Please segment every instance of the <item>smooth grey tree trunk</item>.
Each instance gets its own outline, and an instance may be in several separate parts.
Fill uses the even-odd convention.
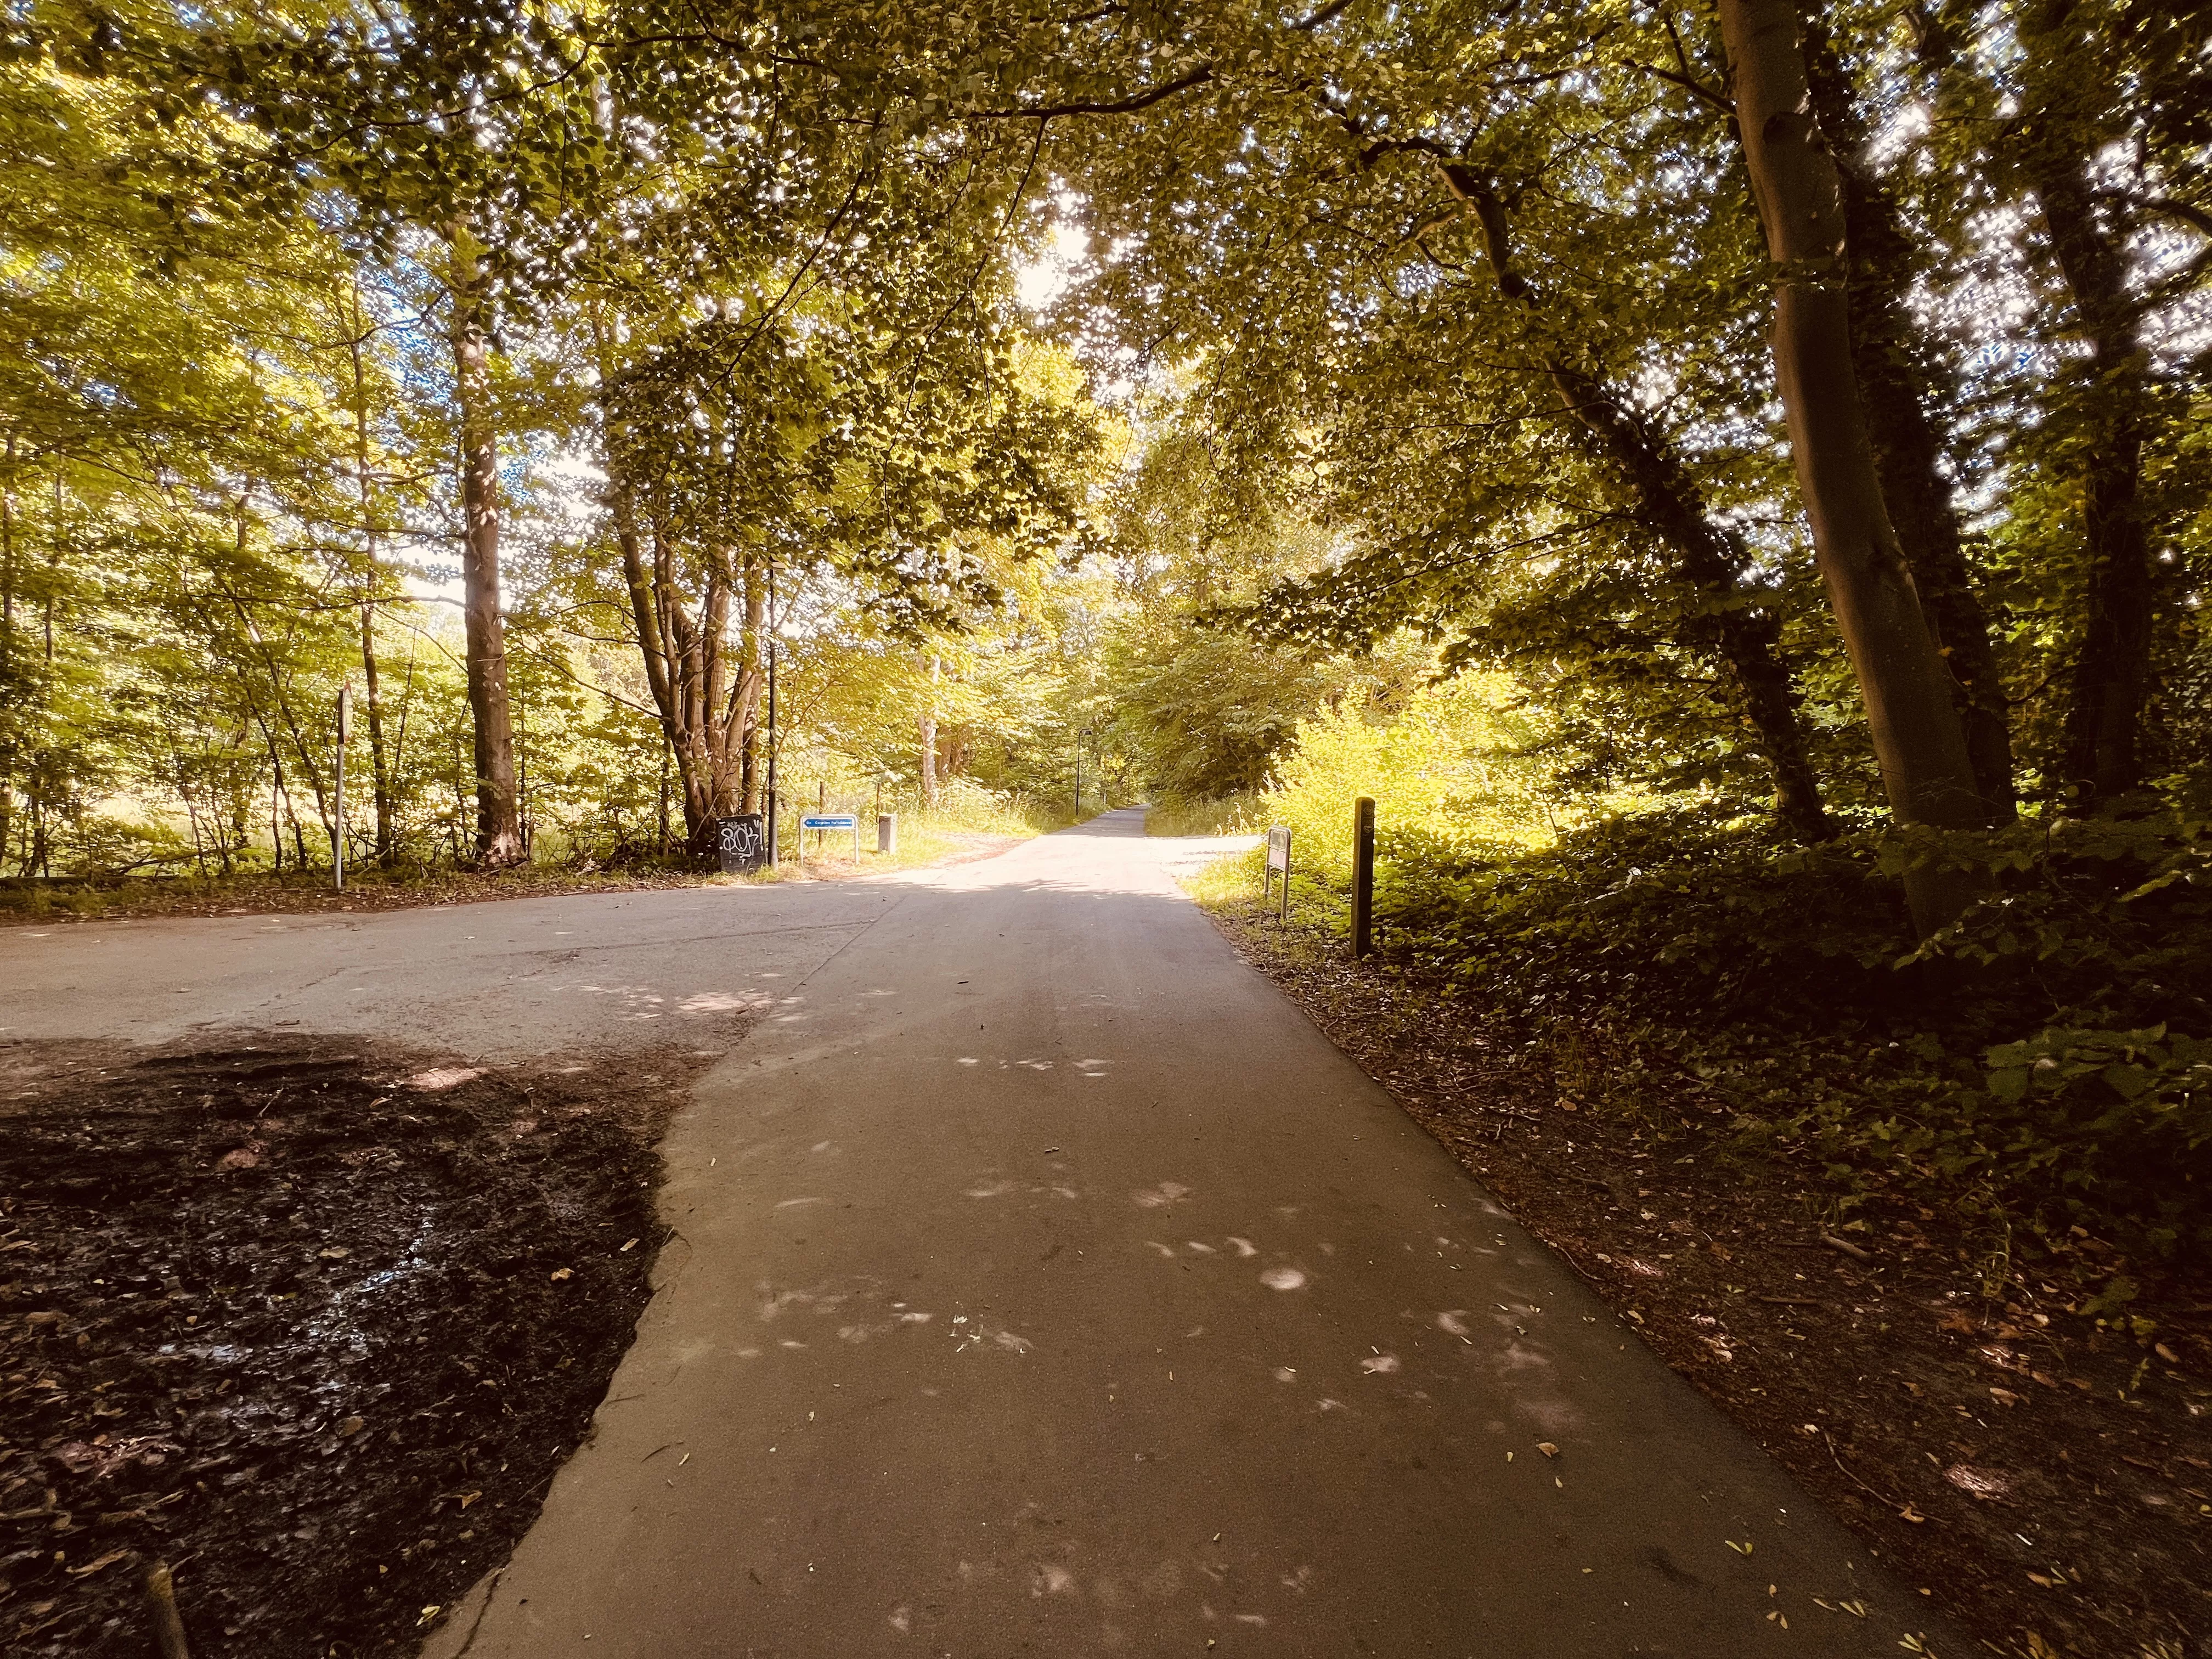
[[[452,348],[455,362],[462,471],[464,609],[468,688],[473,725],[478,823],[475,852],[477,862],[493,868],[520,862],[525,856],[520,818],[500,594],[500,520],[497,439],[490,404],[487,298],[479,254],[472,234],[464,225],[451,231]]]
[[[1897,823],[1961,829],[1981,827],[1988,817],[1953,697],[1951,678],[1929,627],[1884,501],[1852,362],[1844,207],[1838,169],[1812,115],[1800,22],[1794,0],[1717,0],[1741,137],[1773,269],[1777,298],[1771,344],[1797,476],[1825,586],[1859,684],[1893,816]],[[1923,938],[1955,919],[1978,889],[1967,875],[1917,861],[1904,878],[1915,927]]]

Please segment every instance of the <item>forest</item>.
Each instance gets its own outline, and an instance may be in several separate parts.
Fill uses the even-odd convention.
[[[1378,801],[1380,971],[1442,1003],[1552,1094],[1627,1119],[1687,1099],[1723,1142],[1801,1169],[1846,1244],[1901,1194],[1945,1215],[1993,1297],[2031,1267],[2150,1368],[2174,1336],[2156,1313],[2212,1256],[2212,84],[2207,0],[1249,0],[1201,8],[1013,0],[10,0],[0,15],[0,906],[20,917],[99,909],[123,883],[216,891],[327,878],[338,841],[337,699],[356,710],[343,822],[355,880],[401,886],[446,872],[693,869],[732,813],[879,801],[928,822],[1048,827],[1143,799],[1159,834],[1294,830],[1298,925],[1340,949],[1355,798]],[[1250,859],[1206,878],[1221,902],[1258,883]]]
[[[6,20],[0,379],[0,867],[15,905],[67,902],[73,878],[300,876],[331,862],[338,688],[361,708],[347,833],[357,872],[684,862],[725,814],[763,807],[769,659],[779,672],[781,793],[1046,820],[1073,809],[1076,768],[1195,824],[1298,815],[1326,888],[1352,794],[1382,794],[1385,939],[1501,1006],[1832,1032],[1839,1006],[1877,1024],[1942,983],[1950,1067],[1914,1061],[1901,1087],[1972,1097],[1902,1136],[1932,1156],[2114,1194],[2162,1248],[2205,1237],[2191,1185],[2208,1130],[2203,886],[2212,746],[2204,629],[2212,233],[2207,8],[2105,3],[1221,8],[812,5],[793,10],[489,4],[210,10],[27,2]]]
[[[1528,1018],[1765,1032],[1748,1071],[1940,1006],[1848,1105],[1791,1082],[1796,1133],[2122,1212],[2160,1254],[2208,1241],[2197,1180],[2212,1115],[2204,880],[2212,742],[2205,630],[2212,124],[2206,8],[2126,3],[1323,6],[1316,10],[836,4],[723,13],[681,3],[185,9],[26,0],[6,18],[0,427],[0,866],[20,906],[118,872],[204,881],[322,869],[333,856],[337,692],[361,708],[348,837],[362,872],[684,861],[723,815],[763,806],[771,657],[783,793],[1047,818],[1071,810],[1075,768],[1193,824],[1298,821],[1325,900],[1354,793],[1382,797],[1384,938],[1401,957]]]

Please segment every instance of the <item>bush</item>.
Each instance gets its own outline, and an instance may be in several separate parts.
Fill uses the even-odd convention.
[[[1764,1020],[1820,1018],[1881,1006],[1894,998],[1905,910],[1869,847],[1848,840],[1808,852],[1778,841],[1768,827],[1687,809],[1620,818],[1569,833],[1549,848],[1466,850],[1413,830],[1378,835],[1377,921],[1394,948],[1492,1000],[1565,1016],[1632,1008],[1644,1019]]]
[[[1376,911],[1386,950],[1510,1024],[1583,1093],[1635,1112],[1670,1094],[1725,1112],[1744,1139],[1818,1160],[1847,1182],[1941,1187],[1954,1199],[2045,1230],[2084,1224],[2165,1257],[2212,1258],[2205,1198],[2212,1179],[2212,872],[2205,823],[2172,811],[2131,818],[2027,823],[1984,836],[1849,836],[1811,851],[1782,845],[1764,824],[1678,809],[1571,830],[1550,848],[1469,849],[1407,830],[1383,840]],[[1980,871],[1990,893],[1950,930],[1912,951],[1893,875],[1905,858],[1942,858]]]

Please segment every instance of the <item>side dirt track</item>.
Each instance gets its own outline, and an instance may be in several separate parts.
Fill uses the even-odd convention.
[[[17,878],[0,881],[0,927],[159,918],[371,913],[517,899],[684,890],[763,879],[658,866],[599,871],[530,866],[497,871],[446,870],[410,877],[370,868],[356,872],[344,890],[333,890],[329,872],[212,878],[161,878],[138,880],[27,883]],[[920,866],[953,866],[988,859],[1021,843],[1022,836],[950,830],[932,835],[942,851],[924,848],[922,857],[875,862],[872,853],[860,866],[835,854],[785,861],[776,880],[847,881]]]
[[[0,1645],[21,1656],[153,1652],[141,1581],[149,1564],[169,1562],[194,1655],[278,1659],[400,1654],[527,1529],[556,1468],[584,1433],[644,1304],[661,1229],[654,1215],[658,1135],[701,1061],[684,1054],[573,1057],[492,1071],[364,1042],[244,1036],[221,1048],[154,1051],[102,1042],[0,1044]]]
[[[2021,1267],[1924,1205],[1857,1210],[1870,1227],[1840,1231],[1837,1200],[1819,1171],[1738,1151],[1686,1087],[1635,1121],[1591,1112],[1471,1012],[1380,965],[1356,963],[1319,931],[1282,927],[1243,901],[1207,908],[1237,947],[1622,1315],[1671,1365],[1736,1419],[1899,1574],[1981,1638],[1986,1650],[2021,1659],[2200,1659],[2212,1646],[2212,1308],[2203,1285],[2150,1285],[2130,1310],[2156,1323],[2142,1340],[2070,1312],[2116,1265],[2100,1240],[2075,1237],[2072,1262]]]

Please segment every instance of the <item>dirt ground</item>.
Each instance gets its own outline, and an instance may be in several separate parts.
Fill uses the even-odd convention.
[[[1742,1425],[1914,1588],[1929,1595],[1991,1652],[2027,1659],[2206,1659],[2212,1655],[2212,1285],[2148,1281],[2130,1313],[2156,1323],[2146,1334],[2073,1312],[2112,1271],[2109,1247],[2086,1235],[2031,1261],[2000,1254],[1942,1213],[1903,1199],[1853,1216],[1872,1225],[1840,1231],[1836,1188],[1818,1171],[1739,1151],[1698,1104],[1692,1080],[1638,1121],[1593,1113],[1463,1010],[1296,927],[1287,930],[1243,903],[1213,910],[1231,939],[1536,1234],[1547,1241],[1674,1367]]]
[[[654,1215],[658,1135],[702,1059],[678,1053],[603,1061],[587,1054],[500,1070],[351,1042],[252,1037],[220,1050],[155,1052],[104,1043],[0,1044],[0,1644],[11,1655],[131,1658],[156,1652],[142,1577],[155,1560],[171,1565],[185,1626],[198,1659],[298,1659],[405,1653],[530,1525],[554,1472],[585,1432],[642,1308],[661,1231]]]
[[[109,885],[55,884],[37,891],[17,880],[0,888],[0,926],[144,918],[367,912],[510,899],[692,887],[734,878],[676,870],[583,873],[549,866],[495,872],[441,871],[428,876],[386,878],[373,871],[352,878],[343,891],[333,890],[328,872],[297,877],[255,876],[207,882],[158,878]]]
[[[513,899],[672,889],[766,878],[670,869],[580,872],[546,866],[495,872],[441,871],[430,875],[387,878],[373,869],[351,878],[345,890],[333,890],[327,872],[296,877],[259,876],[210,882],[155,878],[112,885],[55,884],[36,890],[17,880],[0,884],[0,927],[131,919],[369,912]],[[848,880],[898,868],[957,865],[995,856],[1022,842],[1019,836],[952,831],[937,835],[948,847],[940,855],[912,861],[877,862],[871,854],[856,866],[848,854],[811,856],[803,863],[787,859],[776,878],[785,880]]]

